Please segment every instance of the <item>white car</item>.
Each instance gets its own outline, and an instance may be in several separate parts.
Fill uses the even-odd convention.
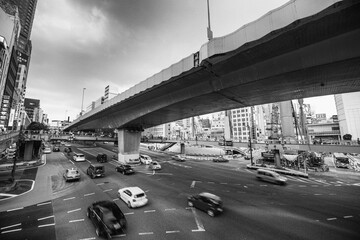
[[[152,161],[151,157],[147,155],[140,155],[140,160],[142,164],[150,164]]]
[[[86,160],[84,154],[80,153],[74,153],[73,158],[73,160],[77,162],[80,161],[85,161]]]
[[[150,164],[150,168],[153,170],[161,170],[161,165],[156,161],[152,161]]]
[[[256,174],[257,179],[264,181],[272,182],[276,184],[285,185],[287,181],[287,178],[282,176],[279,174],[273,171],[264,169],[258,169],[257,172],[257,176]]]
[[[118,190],[118,194],[119,198],[125,202],[129,208],[140,207],[145,205],[149,202],[148,201],[147,197],[144,191],[138,187],[125,187],[127,188],[122,188]]]
[[[47,154],[52,152],[51,148],[49,147],[45,147],[45,148],[43,152],[43,153]]]

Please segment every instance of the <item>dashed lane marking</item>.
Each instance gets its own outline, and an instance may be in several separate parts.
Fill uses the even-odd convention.
[[[352,218],[354,216],[348,215],[350,216],[346,216],[342,217],[346,219],[347,218]]]
[[[134,213],[135,212],[131,212],[127,213],[124,213],[124,215],[133,215]]]
[[[14,227],[21,226],[22,224],[23,223],[20,223],[16,224],[4,227],[0,228],[0,230],[2,230]]]
[[[9,212],[23,209],[23,207],[19,207],[21,208],[16,208],[8,210],[6,211]]]
[[[76,209],[72,210],[66,212],[68,213],[72,213],[73,212],[80,211],[82,209],[80,208]]]
[[[3,234],[13,232],[21,231],[23,229],[21,228],[19,229],[17,229],[9,230],[1,232],[1,234]]]
[[[173,230],[171,231],[166,231],[167,234],[174,233],[179,233],[181,231],[177,230]]]
[[[84,194],[84,196],[88,196],[96,194],[94,193],[87,193],[89,194]]]
[[[112,189],[108,189],[106,190],[102,191],[104,192],[108,192],[114,190]]]
[[[37,206],[48,205],[46,204],[51,204],[53,202],[49,201],[51,202],[48,202],[37,204]]]
[[[66,198],[62,200],[65,201],[71,200],[76,198],[74,197],[69,197],[71,198]]]
[[[338,219],[336,218],[328,218],[325,220],[332,221]]]
[[[84,219],[78,219],[74,220],[70,220],[69,223],[80,222],[84,221]]]
[[[175,208],[171,208],[169,209],[165,209],[165,211],[173,211],[177,209]]]
[[[54,223],[50,223],[52,224],[39,225],[38,228],[46,227],[50,226],[54,226],[56,224]]]
[[[149,213],[157,211],[155,210],[148,210],[144,211],[144,213]]]
[[[50,216],[37,219],[37,221],[40,221],[51,218],[54,218],[54,215],[52,215]]]
[[[144,233],[139,233],[139,235],[152,235],[154,233],[152,232],[142,232]]]

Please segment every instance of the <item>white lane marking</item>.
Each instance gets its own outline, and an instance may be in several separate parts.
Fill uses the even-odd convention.
[[[80,208],[76,209],[67,211],[67,213],[72,213],[73,212],[80,211],[82,209]]]
[[[106,183],[97,183],[99,184],[95,184],[99,186],[100,185],[104,185]]]
[[[192,232],[205,231],[203,224],[201,222],[198,217],[194,208],[192,207],[191,206],[191,210],[194,216],[196,224],[197,224],[197,229],[192,230]]]
[[[260,187],[265,187],[269,185],[267,185],[260,185]]]
[[[190,184],[190,188],[194,188],[196,181],[192,181],[191,186]]]
[[[246,186],[244,186],[244,188],[249,188]]]
[[[179,233],[181,231],[177,230],[173,230],[171,231],[166,231],[167,234],[172,233]]]
[[[245,169],[246,171],[252,174],[253,174],[255,173],[247,169]]]
[[[89,194],[84,194],[84,196],[88,196],[96,194],[94,193],[87,193]]]
[[[321,194],[317,193],[313,195],[319,196],[323,194]]]
[[[51,200],[50,202],[48,202],[37,204],[37,206],[48,205],[46,204],[51,204]]]
[[[84,221],[84,219],[79,219],[75,220],[70,220],[69,223],[77,222]]]
[[[115,199],[112,200],[114,201],[121,200],[119,198],[115,198]]]
[[[171,208],[169,209],[165,209],[165,211],[173,211],[177,209],[175,208]]]
[[[11,198],[19,195],[15,194],[10,194],[4,193],[0,193],[0,196],[8,197],[12,197]],[[7,197],[7,199],[8,199],[8,198]]]
[[[219,183],[225,185],[229,183]]]
[[[336,220],[338,218],[327,218],[328,221]]]
[[[19,207],[21,208],[16,208],[8,210],[6,211],[9,212],[23,209],[23,207]]]
[[[144,211],[144,213],[156,212],[155,211],[157,210],[148,210]]]
[[[39,225],[38,228],[50,226],[54,226],[56,224],[54,223],[50,223],[52,224]]]
[[[97,238],[93,237],[90,237],[92,238],[83,238],[78,240],[93,240]]]
[[[23,229],[19,228],[21,229],[17,229],[9,230],[1,232],[1,234],[13,232],[20,231]]]
[[[215,182],[207,182],[210,184],[215,184]]]
[[[139,233],[139,235],[150,235],[154,233],[152,232],[142,232],[144,233]]]
[[[124,215],[133,215],[134,213],[135,212],[131,212],[127,213],[124,213]]]
[[[145,191],[146,193],[150,191],[151,190],[147,190]]]
[[[87,162],[91,164],[91,161],[90,161],[86,159]]]
[[[354,216],[345,216],[342,218],[352,218]]]
[[[341,181],[337,181],[337,183],[344,184],[345,184],[345,183]]]
[[[4,227],[0,228],[0,230],[2,230],[14,227],[22,225],[22,223],[17,223],[19,224],[16,224]]]
[[[52,215],[50,216],[37,219],[37,221],[46,220],[44,219],[54,218],[54,215]]]
[[[298,185],[298,187],[307,187],[304,185]]]
[[[71,160],[68,161],[74,165],[76,164]]]
[[[62,200],[65,201],[75,199],[75,197],[72,197],[68,198]]]
[[[112,189],[108,189],[106,190],[102,191],[105,192],[106,192],[114,190]]]

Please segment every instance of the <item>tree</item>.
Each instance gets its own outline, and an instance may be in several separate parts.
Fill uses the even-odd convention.
[[[352,139],[352,135],[350,134],[345,134],[343,137],[344,140],[351,140]]]
[[[48,126],[44,125],[43,123],[35,122],[31,122],[27,128],[26,130],[48,130]]]

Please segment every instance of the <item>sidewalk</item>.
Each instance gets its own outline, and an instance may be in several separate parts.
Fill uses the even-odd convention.
[[[20,194],[29,190],[29,188],[27,187],[23,187],[29,185],[22,180],[20,179],[15,179],[14,183],[10,181],[11,173],[13,167],[13,163],[0,163],[0,199],[4,199],[4,196],[11,195],[12,197],[12,194],[15,190],[16,194]],[[27,169],[36,168],[45,164],[46,162],[46,155],[41,155],[41,159],[30,161],[18,161],[16,164],[16,171],[22,171]]]

